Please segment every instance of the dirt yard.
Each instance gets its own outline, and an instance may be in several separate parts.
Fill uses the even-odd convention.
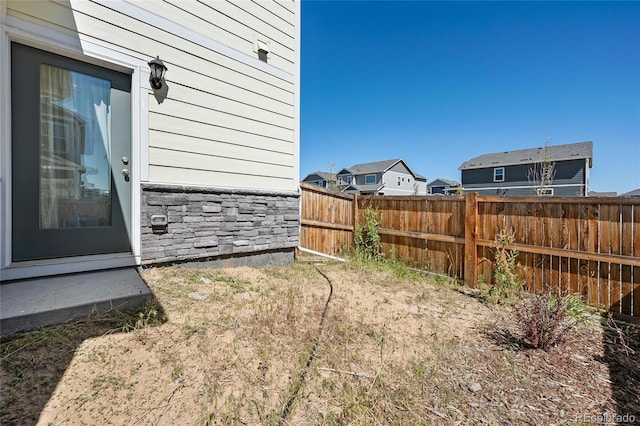
[[[637,331],[621,325],[603,324],[592,318],[569,333],[566,344],[546,351],[523,348],[517,337],[518,330],[509,309],[484,303],[471,291],[400,269],[352,264],[317,264],[304,262],[289,268],[188,269],[162,268],[147,270],[143,275],[158,302],[135,315],[114,313],[2,339],[0,348],[1,362],[0,423],[4,425],[53,424],[127,425],[306,424],[630,424],[640,424],[640,344]],[[316,267],[331,280],[332,288]]]

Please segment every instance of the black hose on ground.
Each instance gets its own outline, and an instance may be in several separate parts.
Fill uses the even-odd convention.
[[[304,368],[301,373],[299,379],[295,384],[291,394],[285,405],[281,415],[282,422],[285,423],[288,416],[294,403],[298,393],[305,379],[310,366],[315,356],[317,348],[322,332],[324,322],[326,315],[333,293],[333,285],[330,279],[316,266],[316,270],[326,279],[329,284],[330,290],[329,295],[325,303],[323,311],[320,319],[317,336],[316,336],[307,361]]]

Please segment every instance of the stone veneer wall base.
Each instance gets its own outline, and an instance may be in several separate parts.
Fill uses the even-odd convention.
[[[299,194],[295,192],[282,192],[153,184],[142,184],[141,249],[143,267],[158,264],[192,264],[196,262],[212,266],[229,266],[279,264],[292,264],[294,256],[294,250],[299,244],[300,223]],[[151,227],[152,215],[165,215],[168,221],[167,227]]]

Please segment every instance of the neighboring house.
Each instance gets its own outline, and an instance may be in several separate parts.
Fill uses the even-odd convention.
[[[620,197],[625,197],[640,198],[640,188],[634,190],[621,194]]]
[[[302,182],[317,186],[324,188],[336,188],[336,177],[335,173],[317,171],[312,173],[311,173],[304,178]]]
[[[458,193],[460,183],[456,181],[452,180],[442,179],[436,179],[431,182],[427,184],[427,194],[435,194],[454,195]]]
[[[299,118],[300,2],[285,0],[257,2],[243,1],[37,1],[1,0],[0,13],[0,279],[10,280],[94,270],[168,263],[224,260],[227,264],[292,263],[299,240]],[[150,61],[158,57],[167,67],[165,77],[150,81]]]
[[[617,193],[608,191],[605,192],[589,191],[588,196],[591,197],[617,197]]]
[[[415,177],[416,185],[414,185],[414,189],[416,193],[416,195],[423,195],[427,194],[427,177],[424,176],[417,173],[416,172]]]
[[[460,166],[462,186],[464,191],[470,191],[485,195],[530,196],[530,195],[585,196],[589,191],[589,170],[592,166],[593,158],[593,143],[589,141],[563,145],[547,146],[547,148],[536,148],[481,155],[465,162]],[[554,164],[554,172],[552,184],[544,190],[545,194],[538,194],[539,187],[532,178],[532,172],[540,169],[545,158]]]
[[[382,161],[359,164],[343,169],[336,175],[338,187],[345,193],[354,193],[364,195],[426,195],[426,178],[412,171],[410,167],[401,159],[391,159]]]

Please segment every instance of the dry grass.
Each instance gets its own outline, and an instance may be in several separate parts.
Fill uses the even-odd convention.
[[[143,276],[158,299],[158,305],[135,315],[96,318],[3,339],[0,349],[2,360],[0,424],[196,424],[571,424],[588,423],[602,413],[640,415],[640,343],[632,329],[622,330],[593,323],[576,327],[563,347],[544,351],[522,349],[513,334],[517,329],[508,310],[486,304],[456,288],[392,269],[353,264],[320,266],[333,283],[334,291],[319,340],[318,327],[330,286],[310,262],[287,268],[190,269],[164,268],[147,270]],[[299,391],[284,419],[285,406],[299,384]],[[315,356],[307,371],[309,353],[317,341]]]

